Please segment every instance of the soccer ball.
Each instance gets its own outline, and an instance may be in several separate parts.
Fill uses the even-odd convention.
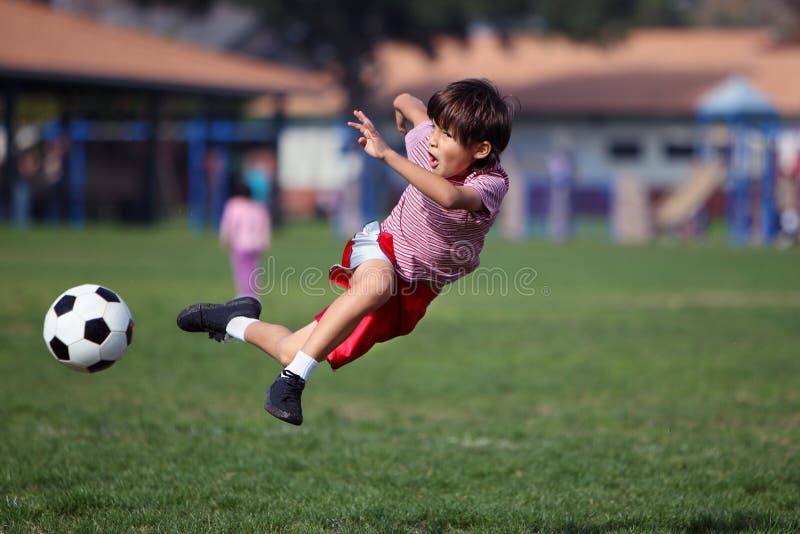
[[[134,325],[130,310],[122,299],[114,292],[107,288],[92,284],[84,284],[67,290],[55,300],[45,315],[43,334],[44,340],[50,352],[56,360],[74,370],[91,373],[106,369],[120,359],[131,343]]]

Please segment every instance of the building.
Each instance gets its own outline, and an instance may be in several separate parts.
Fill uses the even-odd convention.
[[[626,39],[603,47],[572,42],[563,38],[523,35],[513,36],[505,43],[489,32],[475,33],[464,43],[449,39],[439,40],[433,57],[411,47],[389,43],[377,52],[380,79],[376,86],[376,104],[390,100],[390,95],[406,90],[425,95],[449,81],[465,77],[486,77],[495,81],[504,91],[517,97],[521,105],[510,150],[528,174],[534,177],[547,173],[547,156],[554,148],[567,147],[575,150],[578,183],[600,183],[624,169],[638,175],[654,186],[669,186],[683,179],[694,153],[696,112],[701,96],[734,73],[744,75],[772,101],[788,124],[800,116],[800,45],[778,43],[766,29],[647,29],[632,32]]]
[[[372,100],[363,105],[375,120],[381,120],[386,137],[398,146],[402,142],[392,123],[391,99],[405,90],[424,98],[450,81],[467,77],[486,77],[496,82],[504,93],[515,96],[520,105],[511,142],[503,161],[514,168],[515,180],[535,185],[547,181],[554,154],[571,153],[579,209],[604,213],[608,208],[608,186],[620,174],[638,177],[656,197],[669,191],[688,178],[699,140],[697,114],[702,97],[732,75],[742,75],[772,102],[787,129],[800,117],[800,44],[779,42],[767,29],[688,29],[644,29],[631,32],[625,39],[602,46],[575,42],[562,37],[515,34],[504,40],[489,31],[477,31],[463,41],[452,38],[436,39],[431,54],[409,45],[389,41],[375,51],[376,61],[370,70]],[[335,189],[343,182],[341,176],[313,174],[314,162],[306,160],[296,172],[304,178],[293,182],[294,168],[283,170],[287,188],[305,191]],[[302,127],[295,137],[314,136],[328,140],[317,144],[330,159],[342,141],[333,128],[326,135],[311,132],[317,125]]]
[[[275,145],[283,118],[293,109],[295,97],[320,93],[331,86],[330,76],[232,54],[217,52],[126,29],[28,2],[0,0],[0,88],[2,92],[4,157],[0,175],[1,211],[6,217],[11,210],[25,218],[31,185],[39,176],[33,164],[29,174],[20,162],[30,161],[28,145],[46,141],[47,147],[37,149],[37,155],[57,145],[69,148],[59,158],[63,170],[53,183],[41,183],[46,203],[79,225],[88,215],[107,216],[112,209],[127,219],[148,221],[157,218],[164,200],[188,204],[191,220],[202,226],[219,208],[226,195],[231,168],[217,165],[215,176],[207,157],[226,163],[233,144]],[[240,121],[249,100],[266,94],[270,113],[257,123],[244,124]]]

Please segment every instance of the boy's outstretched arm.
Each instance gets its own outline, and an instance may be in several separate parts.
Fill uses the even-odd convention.
[[[412,128],[429,119],[427,115],[427,109],[424,103],[419,99],[408,93],[401,93],[394,99],[393,104],[396,122],[398,129],[404,135],[408,133],[407,123],[411,123]]]
[[[483,208],[483,203],[477,190],[471,187],[458,186],[412,162],[389,147],[383,139],[369,118],[361,110],[355,110],[354,114],[360,122],[350,122],[346,124],[360,131],[361,135],[358,141],[368,155],[383,161],[425,195],[445,209],[464,209],[477,212]]]

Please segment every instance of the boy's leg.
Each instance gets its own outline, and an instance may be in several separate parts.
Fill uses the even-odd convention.
[[[269,389],[265,402],[265,409],[274,416],[289,423],[298,425],[302,423],[301,395],[307,375],[319,361],[323,361],[331,351],[349,336],[359,323],[367,314],[383,305],[392,296],[396,282],[394,267],[384,260],[375,259],[366,261],[357,267],[350,280],[350,287],[331,304],[316,325],[312,324],[301,330],[304,334],[281,339],[285,344],[301,342],[304,335],[308,331],[308,336],[301,345],[292,361]],[[245,336],[249,340],[251,328],[256,327],[253,333],[254,337],[259,333],[267,333],[263,327],[258,327],[259,323],[254,323],[248,327]],[[280,335],[281,331],[270,324],[272,333]],[[303,376],[294,371],[298,369],[304,370]]]
[[[245,341],[259,348],[279,362],[284,367],[288,366],[309,337],[311,333],[317,325],[317,321],[313,321],[299,330],[293,332],[287,327],[277,324],[260,321],[253,323],[246,327],[244,334]]]
[[[382,260],[368,260],[358,267],[353,274],[348,291],[340,296],[331,304],[320,322],[314,321],[294,332],[282,325],[259,321],[247,325],[243,330],[243,340],[247,341],[273,357],[285,367],[292,361],[299,350],[311,355],[315,360],[320,361],[350,334],[364,316],[387,301],[394,289],[395,277],[392,265]],[[181,328],[188,331],[208,331],[211,309],[214,315],[222,315],[214,323],[214,338],[220,339],[224,336],[228,321],[238,315],[249,319],[258,318],[261,306],[253,299],[240,298],[223,305],[193,305],[183,310],[177,320]]]
[[[364,316],[386,303],[392,295],[396,285],[396,275],[393,266],[388,262],[376,259],[367,261],[357,267],[350,280],[350,288],[330,305],[300,349],[319,362],[324,361],[329,353],[350,335]]]
[[[262,305],[254,297],[239,297],[224,304],[194,304],[185,308],[178,314],[177,323],[182,330],[190,332],[207,332],[212,339],[222,341],[227,335],[255,345],[274,358],[285,367],[290,363],[309,336],[317,322],[315,321],[295,332],[281,325],[258,321]]]
[[[258,321],[262,305],[257,300],[249,297],[239,298],[222,305],[206,304],[195,304],[184,309],[178,316],[178,325],[181,329],[192,332],[207,331],[213,339],[222,340],[226,333],[255,345],[289,368],[280,375],[268,392],[265,407],[270,413],[283,420],[297,425],[302,422],[300,396],[306,380],[291,370],[304,366],[309,372],[317,362],[324,360],[331,351],[348,337],[365,316],[388,301],[395,289],[396,277],[393,264],[381,259],[372,259],[364,262],[356,268],[350,279],[350,288],[330,305],[318,322],[312,322],[294,333],[282,325]],[[243,320],[244,324],[234,327],[235,323]]]

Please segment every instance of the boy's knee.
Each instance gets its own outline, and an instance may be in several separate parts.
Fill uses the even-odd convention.
[[[370,284],[361,284],[355,287],[351,286],[351,292],[356,295],[363,301],[370,310],[377,309],[389,300],[391,296],[392,290],[391,284],[385,283],[374,283]]]
[[[394,274],[393,270],[379,269],[375,269],[367,272],[360,273],[361,275],[351,282],[350,292],[364,301],[370,309],[376,309],[384,304],[391,298],[394,287]]]
[[[370,294],[371,301],[373,309],[377,309],[384,304],[389,300],[392,294],[392,287],[390,283],[386,285],[376,289],[374,293]]]

